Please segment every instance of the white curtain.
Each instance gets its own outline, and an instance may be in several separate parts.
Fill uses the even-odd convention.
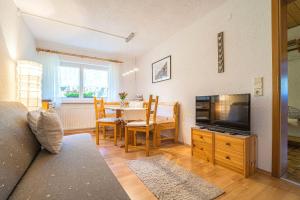
[[[120,88],[120,81],[119,83],[120,77],[120,64],[115,63],[111,63],[110,65],[110,69],[109,86],[109,94],[108,101],[119,101],[119,97],[118,95]]]
[[[60,63],[60,57],[57,55],[53,54],[49,54],[41,52],[39,52],[38,57],[39,61],[43,66],[42,90],[42,99],[49,99],[53,101],[56,107],[59,107],[61,103],[61,100],[59,96],[59,83],[58,70]]]

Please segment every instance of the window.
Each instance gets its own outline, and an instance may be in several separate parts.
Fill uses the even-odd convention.
[[[62,66],[59,68],[60,86],[60,97],[77,98],[79,98],[80,94],[80,68],[70,67],[66,67]]]
[[[83,97],[86,98],[93,98],[94,96],[99,97],[107,97],[108,95],[108,71],[99,70],[93,69],[83,69]]]
[[[109,85],[109,73],[108,69],[100,66],[82,65],[70,63],[63,63],[59,68],[60,85],[59,89],[60,93],[60,97],[71,99],[90,99],[94,97],[94,96],[98,98],[103,97],[108,97]]]
[[[42,65],[38,63],[29,61],[22,60],[17,62],[17,99],[25,105],[29,110],[33,110],[37,109],[42,106],[41,105],[41,91],[42,69]]]

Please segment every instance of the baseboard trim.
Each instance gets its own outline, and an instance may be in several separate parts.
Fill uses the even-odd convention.
[[[272,176],[271,172],[269,172],[265,170],[258,168],[256,168],[256,172],[269,176]]]

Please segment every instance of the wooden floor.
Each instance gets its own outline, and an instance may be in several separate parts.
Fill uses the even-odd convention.
[[[300,146],[290,146],[289,144],[288,153],[288,171],[286,177],[288,179],[296,182],[300,184]]]
[[[292,181],[296,182],[300,184],[300,121],[292,119],[288,119],[288,128],[289,132],[288,141],[288,169],[286,174],[285,177],[286,178]]]
[[[197,160],[191,156],[189,146],[168,144],[160,148],[152,151],[150,155],[164,154],[169,159],[175,160],[177,164],[191,171],[211,183],[223,189],[225,193],[217,199],[229,199],[246,200],[250,199],[261,200],[289,200],[300,199],[300,187],[294,185],[283,180],[277,179],[261,173],[257,173],[253,176],[247,179],[243,178],[240,174],[231,171],[220,166],[214,166],[206,162]],[[104,157],[107,163],[121,184],[132,200],[151,200],[156,198],[127,166],[126,160],[137,159],[145,157],[145,152],[140,150],[132,150],[128,153],[124,153],[124,149],[113,145],[113,141],[105,141],[101,140],[98,148],[100,152]]]

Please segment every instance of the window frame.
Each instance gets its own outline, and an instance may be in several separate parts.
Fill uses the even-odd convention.
[[[60,97],[62,103],[91,103],[93,102],[93,98],[84,98],[83,94],[84,86],[84,69],[89,69],[103,71],[107,71],[108,79],[108,83],[107,96],[103,97],[106,101],[109,97],[110,93],[110,80],[111,72],[109,67],[107,66],[92,64],[82,63],[78,63],[65,61],[61,63],[59,67],[66,67],[75,68],[79,68],[79,97],[77,98]],[[59,89],[60,87],[60,80],[59,82]],[[59,69],[58,72],[59,74]]]

